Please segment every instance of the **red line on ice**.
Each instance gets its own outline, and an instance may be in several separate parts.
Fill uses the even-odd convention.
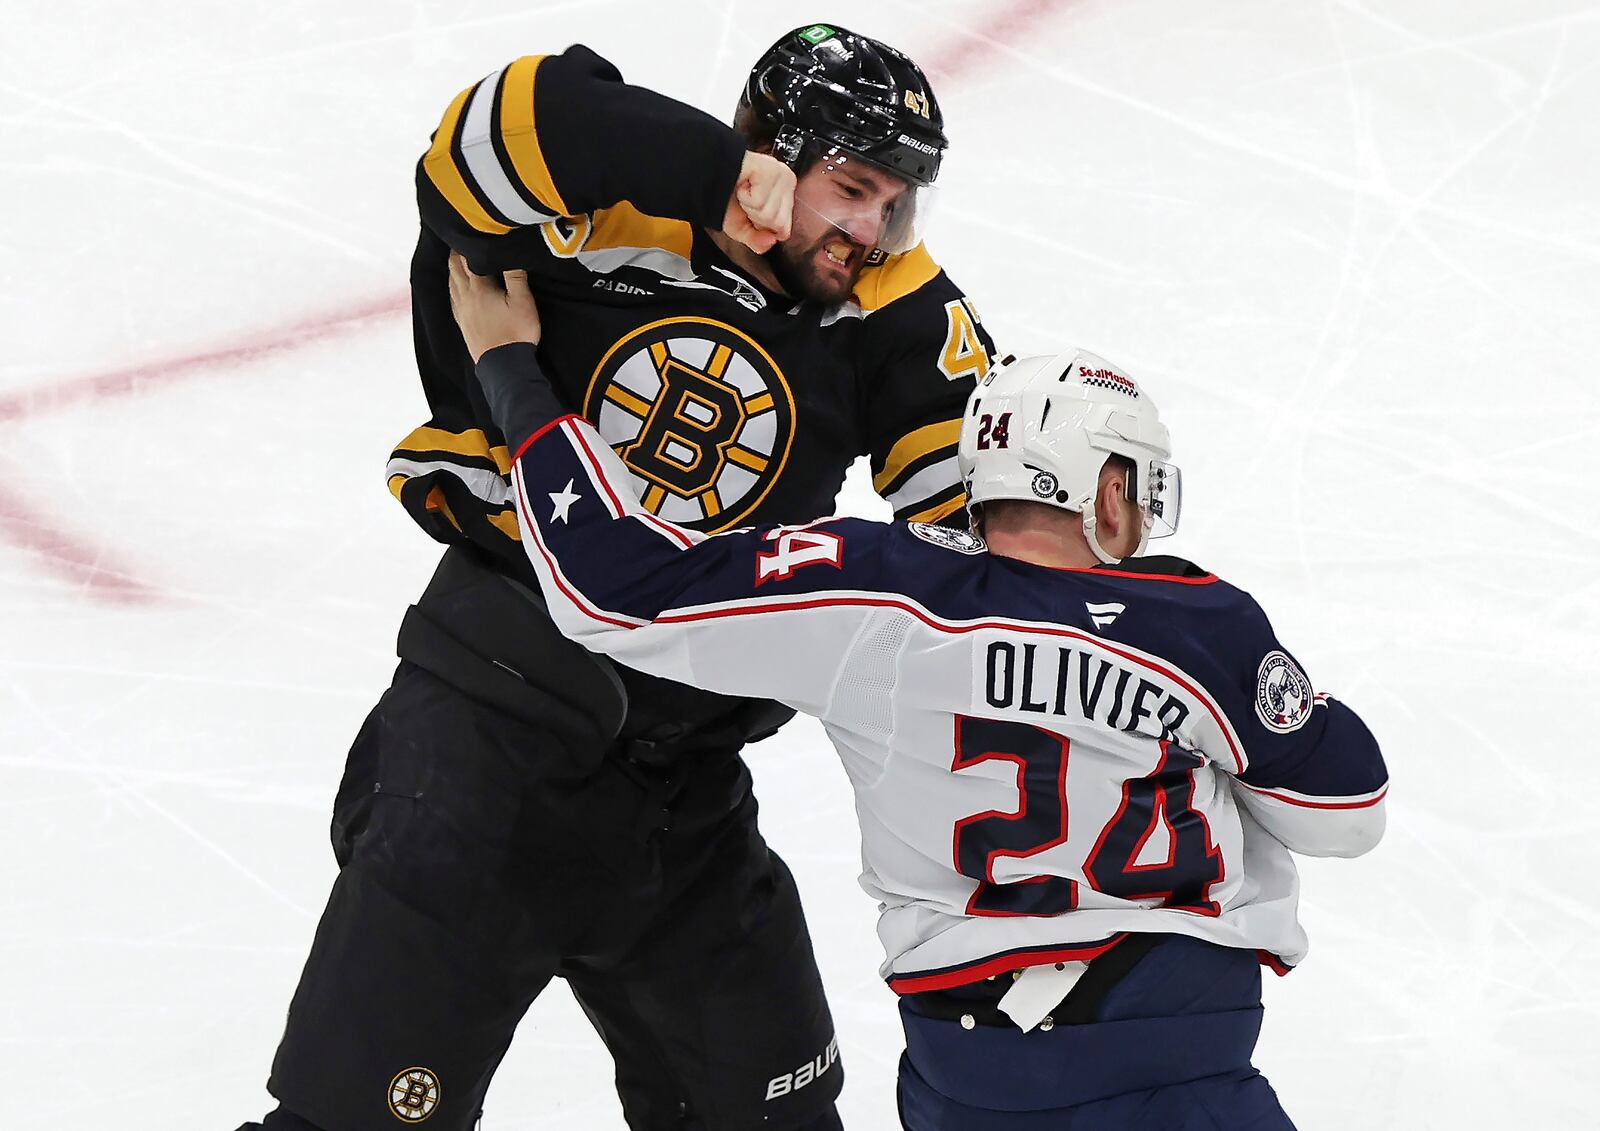
[[[174,358],[85,374],[21,393],[0,395],[0,423],[22,420],[79,403],[151,391],[191,376],[297,349],[356,329],[375,318],[405,311],[409,304],[408,294],[403,293],[311,316],[297,322],[247,335],[229,344]],[[142,604],[157,598],[155,587],[140,579],[111,553],[57,524],[51,517],[30,506],[15,489],[0,485],[0,538],[30,553],[58,578],[84,587],[91,596],[116,604]]]
[[[0,537],[40,558],[61,579],[80,585],[97,598],[119,604],[142,604],[155,598],[155,592],[115,560],[108,551],[90,545],[56,526],[28,505],[20,494],[0,484]]]
[[[299,321],[235,339],[232,344],[177,357],[80,375],[21,393],[0,395],[0,422],[20,420],[79,402],[152,391],[172,382],[214,368],[247,362],[319,342],[349,331],[374,318],[408,310],[409,295],[402,293],[315,315]]]
[[[996,11],[975,17],[975,34],[952,36],[927,54],[921,61],[931,78],[948,82],[965,78],[977,67],[991,63],[999,53],[1000,44],[1014,42],[1034,29],[1036,25],[1056,14],[1072,0],[1015,0]]]
[[[80,403],[154,391],[201,373],[293,350],[346,333],[373,319],[404,312],[409,307],[409,295],[401,293],[315,315],[255,333],[232,343],[176,357],[79,375],[20,393],[0,394],[0,423],[26,420],[40,414]],[[13,490],[0,486],[0,537],[33,554],[62,579],[84,585],[95,597],[120,603],[137,603],[152,600],[156,592],[101,550],[56,525],[28,505]],[[983,38],[966,35],[951,38],[925,54],[925,68],[936,79],[952,81],[967,77],[977,65],[986,64],[997,54],[997,43],[1015,39],[1064,6],[1066,0],[1017,0],[982,18]]]

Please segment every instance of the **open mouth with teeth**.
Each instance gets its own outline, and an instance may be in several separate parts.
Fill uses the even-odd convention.
[[[822,249],[827,260],[835,265],[847,268],[852,266],[858,261],[861,251],[858,246],[847,240],[840,238],[832,238],[825,241]]]

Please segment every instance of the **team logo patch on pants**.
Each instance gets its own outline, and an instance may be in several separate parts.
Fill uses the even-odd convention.
[[[437,1107],[441,1094],[439,1080],[430,1070],[420,1067],[411,1067],[394,1076],[390,1084],[388,1101],[391,1112],[404,1123],[418,1123],[428,1118]]]

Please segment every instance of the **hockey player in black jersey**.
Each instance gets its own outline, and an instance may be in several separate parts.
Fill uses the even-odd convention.
[[[627,473],[587,422],[564,411],[540,376],[538,312],[525,284],[478,279],[452,260],[460,319],[496,419],[516,448],[513,483],[527,551],[562,631],[622,663],[732,693],[773,696],[821,719],[854,785],[862,835],[863,886],[879,904],[885,978],[900,997],[907,1047],[899,1072],[900,1113],[908,1130],[1293,1131],[1272,1089],[1251,1062],[1262,1018],[1260,964],[1285,972],[1306,954],[1292,853],[1355,857],[1383,835],[1387,772],[1376,742],[1355,712],[1315,690],[1250,596],[1179,558],[1142,557],[1148,537],[1175,530],[1182,498],[1167,431],[1147,393],[1119,369],[1082,351],[1004,363],[979,384],[964,418],[959,457],[978,534],[925,524],[827,520],[706,535],[661,521],[631,497]]]
[[[567,407],[594,422],[651,514],[706,533],[826,512],[855,456],[870,456],[875,486],[901,516],[931,522],[961,515],[964,498],[954,460],[962,405],[992,352],[973,307],[919,242],[929,192],[946,147],[940,109],[919,68],[894,49],[841,29],[816,24],[784,36],[752,69],[732,127],[657,93],[625,84],[613,66],[585,47],[516,61],[463,91],[448,107],[416,174],[422,229],[411,275],[417,360],[431,416],[393,451],[387,485],[417,523],[450,549],[399,632],[400,669],[353,744],[334,810],[333,843],[341,869],[290,1010],[268,1088],[280,1102],[266,1127],[350,1131],[423,1121],[439,1131],[469,1128],[521,1015],[552,976],[566,979],[614,1057],[624,1115],[633,1129],[834,1128],[842,1068],[792,876],[762,840],[740,747],[777,729],[793,712],[767,700],[718,695],[614,665],[565,640],[552,625],[521,544],[505,438],[489,414],[448,302],[446,254],[454,247],[480,271],[522,270],[547,315],[542,352]]]

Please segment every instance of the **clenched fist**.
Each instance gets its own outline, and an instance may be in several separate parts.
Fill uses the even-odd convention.
[[[786,164],[767,154],[746,152],[735,191],[728,205],[723,226],[726,234],[758,253],[766,253],[776,243],[789,238],[796,183],[795,173]]]

